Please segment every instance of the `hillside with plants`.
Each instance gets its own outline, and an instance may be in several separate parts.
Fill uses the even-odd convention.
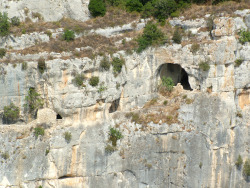
[[[225,0],[84,0],[59,1],[3,0],[0,4],[0,162],[0,187],[41,188],[83,188],[105,188],[130,187],[137,188],[155,187],[160,188],[175,187],[250,188],[250,139],[249,135],[250,117],[250,4],[248,0],[229,1]]]

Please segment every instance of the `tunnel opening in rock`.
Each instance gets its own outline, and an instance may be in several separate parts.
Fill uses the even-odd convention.
[[[114,100],[111,105],[109,109],[109,113],[112,113],[118,110],[120,101],[120,97],[119,99]]]
[[[58,113],[56,117],[57,121],[58,119],[62,119],[62,116],[59,114]]]
[[[183,89],[188,90],[192,90],[192,89],[189,83],[189,80],[187,72],[178,64],[175,64],[167,63],[162,65],[161,65],[158,70],[158,75],[159,73],[161,80],[164,77],[168,77],[172,78],[173,81],[176,86],[179,82],[183,87]]]

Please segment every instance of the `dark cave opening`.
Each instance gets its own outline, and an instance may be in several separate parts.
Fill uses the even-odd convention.
[[[109,113],[112,113],[118,110],[120,101],[120,97],[119,99],[114,100],[111,105],[109,109]]]
[[[58,113],[56,117],[57,121],[58,119],[62,119],[62,116],[59,114]]]
[[[164,77],[171,77],[173,80],[175,85],[177,85],[177,83],[181,83],[181,84],[185,90],[192,90],[192,89],[189,83],[188,79],[188,75],[186,71],[178,64],[175,64],[167,63],[162,65],[161,65],[158,70],[158,72],[160,76],[161,80]]]

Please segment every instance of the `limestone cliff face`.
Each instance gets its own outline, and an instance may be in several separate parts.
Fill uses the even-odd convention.
[[[61,54],[56,54],[57,58],[50,60],[46,60],[46,70],[44,74],[39,73],[37,66],[37,59],[41,56],[47,57],[52,54],[44,53],[32,55],[9,54],[15,57],[22,58],[28,62],[28,70],[22,70],[22,65],[1,64],[0,71],[0,109],[12,102],[22,109],[28,89],[32,87],[37,89],[45,101],[44,108],[39,110],[36,120],[29,121],[21,111],[21,121],[11,125],[1,124],[0,148],[1,154],[8,152],[9,158],[1,158],[0,187],[21,187],[34,188],[41,185],[48,188],[57,187],[88,187],[92,188],[105,187],[136,187],[140,188],[147,187],[209,187],[213,188],[236,187],[247,188],[250,184],[242,174],[242,169],[238,169],[235,164],[237,158],[240,154],[244,161],[249,158],[250,142],[250,48],[249,43],[240,44],[238,40],[237,29],[249,27],[250,10],[243,10],[236,18],[224,17],[219,17],[214,20],[214,28],[211,33],[201,31],[206,25],[205,19],[190,20],[176,19],[169,21],[172,26],[181,26],[196,36],[200,49],[195,53],[191,52],[191,44],[183,45],[173,44],[149,49],[140,54],[135,53],[128,55],[123,51],[117,52],[114,56],[123,56],[126,62],[120,74],[116,76],[111,71],[104,71],[98,68],[103,57],[98,56],[93,60],[86,58],[63,59]],[[183,90],[182,86],[178,85],[170,96],[165,97],[160,95],[157,89],[162,74],[167,75],[171,73],[173,79],[190,86],[190,90]],[[85,80],[85,87],[77,87],[71,82],[77,73],[84,73],[88,79],[92,76],[98,76],[105,87],[104,91],[100,91],[100,85],[94,88]],[[117,127],[122,133],[124,137],[117,142],[117,150],[111,153],[105,151],[108,141],[110,127]],[[45,135],[34,138],[33,129],[38,125],[45,125]],[[143,121],[132,122],[126,114],[131,111],[138,113]],[[209,71],[204,71],[199,68],[199,62],[207,61],[210,66]],[[72,134],[72,139],[68,144],[62,135],[67,131]],[[237,67],[234,63],[236,59],[243,59],[241,65]],[[158,96],[156,102],[147,102]],[[64,119],[56,119],[58,113]],[[181,67],[171,69],[174,64]]]

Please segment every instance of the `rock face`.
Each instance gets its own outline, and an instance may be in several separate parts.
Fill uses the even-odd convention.
[[[7,12],[10,18],[11,18],[15,16],[20,17],[22,21],[23,20],[28,17],[35,21],[36,20],[37,20],[39,16],[41,18],[45,20],[43,21],[57,21],[62,18],[64,17],[68,17],[74,19],[84,21],[88,19],[89,19],[90,15],[88,10],[88,6],[89,0],[45,0],[41,1],[37,0],[2,0],[0,3],[0,10],[3,11]]]
[[[124,58],[125,64],[118,75],[113,75],[113,68],[106,72],[100,68],[100,63],[103,57],[98,56],[93,60],[85,58],[60,59],[60,53],[56,59],[46,60],[46,71],[42,74],[38,71],[37,59],[41,56],[49,56],[45,53],[21,56],[29,62],[26,70],[22,68],[22,64],[13,65],[1,64],[0,69],[0,110],[12,102],[21,108],[21,120],[15,124],[10,125],[2,124],[0,135],[1,168],[0,175],[0,187],[20,187],[35,188],[40,186],[48,188],[57,187],[89,187],[94,188],[127,187],[140,188],[153,187],[158,188],[173,187],[207,187],[216,188],[220,187],[247,188],[250,184],[242,173],[242,167],[238,169],[235,163],[240,154],[244,161],[250,157],[249,151],[250,147],[250,47],[249,43],[240,44],[237,39],[237,30],[241,27],[249,27],[241,16],[234,18],[219,17],[214,22],[214,28],[211,32],[212,40],[208,32],[200,32],[200,28],[204,27],[205,19],[186,21],[178,18],[169,23],[181,26],[188,31],[195,32],[200,48],[195,52],[191,52],[192,45],[167,44],[158,48],[151,48],[139,54],[134,53],[128,56],[123,50],[113,55]],[[23,107],[27,93],[31,87],[36,89],[44,100],[44,108],[38,111],[37,119],[32,121],[27,118],[23,111]],[[157,89],[160,82],[160,76],[164,73],[182,77],[177,79],[182,84],[189,82],[191,90],[183,90],[181,85],[177,85],[170,96],[161,96]],[[110,127],[117,127],[124,137],[117,141],[117,149],[110,153],[107,149],[109,143],[109,131]],[[77,87],[73,82],[75,75],[85,73],[84,87]],[[45,127],[45,135],[36,137],[33,130],[37,126]],[[93,76],[98,76],[101,83],[96,87],[91,86],[88,81]],[[211,67],[206,72],[198,66],[202,62],[206,62]],[[135,114],[139,113],[139,120],[128,118],[131,111]],[[173,69],[166,64],[178,64],[182,69]],[[71,141],[65,140],[65,132],[71,132]],[[242,63],[238,66],[234,65],[236,59],[242,59]],[[179,71],[183,69],[188,74],[186,79]],[[21,57],[19,53],[12,56]],[[250,16],[246,13],[245,18]],[[155,120],[160,117],[160,121]]]

